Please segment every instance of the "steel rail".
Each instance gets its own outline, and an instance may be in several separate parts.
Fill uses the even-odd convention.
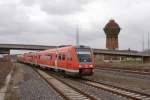
[[[120,95],[124,97],[125,97],[135,100],[150,100],[150,95],[148,94],[143,93],[136,91],[131,90],[119,87],[108,84],[103,83],[89,80],[84,78],[82,78],[83,82],[82,80],[83,83],[94,87],[108,91],[118,95]]]
[[[90,96],[79,90],[67,84],[62,81],[51,75],[51,76],[44,71],[34,68],[34,69],[40,76],[41,77],[51,86],[66,100],[97,100],[91,96]]]
[[[150,75],[150,72],[142,71],[134,70],[130,70],[118,68],[97,68],[95,69],[102,70],[115,71],[123,72],[126,73],[124,72],[133,74],[146,75]]]

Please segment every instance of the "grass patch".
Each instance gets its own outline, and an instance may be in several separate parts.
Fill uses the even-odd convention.
[[[101,62],[97,62],[96,65],[96,67],[112,67],[125,69],[138,70],[149,70],[150,72],[150,64],[145,64],[131,63],[109,63]]]

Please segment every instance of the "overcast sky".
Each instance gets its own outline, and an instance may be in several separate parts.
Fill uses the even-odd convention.
[[[122,29],[119,35],[119,49],[128,49],[128,48],[140,50],[142,49],[142,39],[143,33],[145,38],[145,48],[147,48],[147,35],[150,30],[150,0],[0,0],[0,43],[7,43],[28,44],[49,45],[53,45],[70,44],[75,45],[76,41],[76,28],[79,24],[80,44],[88,45],[94,48],[105,48],[105,34],[103,30],[104,26],[110,19],[114,19],[119,24]]]

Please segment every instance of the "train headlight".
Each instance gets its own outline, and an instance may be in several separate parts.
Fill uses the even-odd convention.
[[[80,68],[83,66],[79,65],[79,69]]]
[[[93,65],[89,65],[89,67],[93,67]]]

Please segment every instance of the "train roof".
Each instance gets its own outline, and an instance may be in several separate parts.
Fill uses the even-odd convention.
[[[78,49],[79,48],[86,48],[84,49],[88,48],[86,49],[91,48],[89,46],[81,45],[77,46],[74,47]]]
[[[64,50],[70,48],[74,48],[79,49],[80,48],[87,49],[91,48],[88,46],[80,45],[76,46],[70,45],[61,45],[56,48],[44,50],[43,51],[33,52],[26,53],[23,55],[33,55],[37,53],[37,54],[42,53],[53,52],[54,50],[54,53],[57,49]]]

